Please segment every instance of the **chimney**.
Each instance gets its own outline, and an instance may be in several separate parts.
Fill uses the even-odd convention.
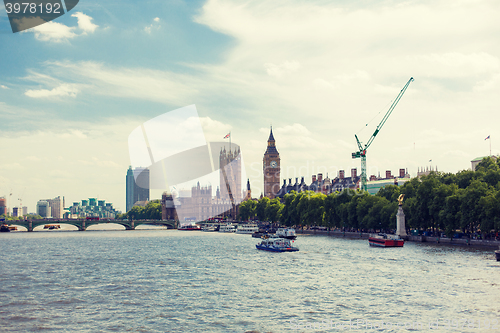
[[[357,168],[352,168],[351,171],[351,176],[353,180],[356,176],[357,178]]]
[[[321,182],[322,180],[322,173],[318,173],[318,182]]]
[[[344,178],[344,170],[340,170],[339,173],[339,179],[343,180]]]
[[[316,180],[316,175],[313,175],[312,178],[312,182],[313,184]]]
[[[404,178],[406,173],[405,170],[406,169],[400,169],[399,172],[399,178]]]
[[[386,177],[384,178],[389,179],[393,178],[391,174],[391,172],[392,171],[388,170],[386,172]]]

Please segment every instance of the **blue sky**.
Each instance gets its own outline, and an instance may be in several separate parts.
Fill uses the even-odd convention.
[[[18,197],[34,212],[37,200],[65,195],[67,204],[90,197],[105,199],[123,211],[125,204],[125,176],[129,163],[127,140],[131,131],[144,122],[165,112],[195,104],[199,113],[207,141],[218,141],[231,130],[233,141],[241,145],[255,197],[262,187],[262,160],[271,123],[281,159],[282,178],[304,176],[309,183],[312,174],[323,172],[334,178],[338,171],[359,167],[359,160],[351,160],[351,154],[356,148],[354,133],[362,140],[367,140],[395,97],[410,77],[416,78],[369,150],[367,162],[369,174],[405,168],[414,176],[419,167],[433,166],[450,173],[469,168],[471,159],[489,154],[489,141],[483,140],[490,134],[493,154],[499,154],[497,137],[500,73],[499,26],[497,22],[500,4],[490,0],[384,1],[255,1],[223,0],[197,1],[81,1],[71,12],[51,22],[23,33],[12,34],[4,8],[0,5],[0,155],[0,196],[12,194],[9,206],[18,203]]]

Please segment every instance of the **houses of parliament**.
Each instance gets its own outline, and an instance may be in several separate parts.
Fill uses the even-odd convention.
[[[238,208],[240,201],[252,199],[249,179],[244,189],[241,178],[242,174],[241,153],[239,146],[233,149],[221,148],[219,155],[219,184],[213,197],[212,192],[212,185],[202,185],[198,182],[191,190],[190,196],[182,197],[177,197],[164,193],[162,197],[162,219],[175,219],[179,221],[203,221],[215,217],[236,219],[238,214]],[[327,173],[325,178],[321,172],[312,176],[308,185],[302,176],[300,182],[297,176],[293,182],[292,178],[284,179],[281,185],[281,161],[272,129],[271,127],[266,149],[263,156],[263,191],[261,195],[273,199],[283,199],[286,194],[292,191],[299,193],[305,190],[327,194],[346,189],[358,189],[361,178],[357,173],[357,169],[352,167],[350,175],[346,175],[345,170],[340,170],[335,178],[330,179]],[[386,171],[386,177],[382,178],[372,175],[369,181],[379,181],[383,180],[398,183],[398,178],[392,175],[390,171]],[[406,169],[399,169],[399,181],[410,179]]]

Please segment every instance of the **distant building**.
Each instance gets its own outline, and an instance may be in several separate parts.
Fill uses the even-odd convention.
[[[5,197],[0,197],[0,216],[3,215],[7,215],[7,212],[6,201]]]
[[[330,179],[327,174],[326,178],[323,178],[323,174],[320,173],[312,176],[311,184],[307,185],[302,176],[299,184],[298,177],[294,179],[296,184],[292,184],[292,178],[289,178],[288,185],[285,179],[283,180],[283,184],[276,197],[282,198],[288,193],[292,191],[300,192],[308,190],[316,192],[320,192],[327,195],[334,192],[340,192],[346,189],[359,190],[361,178],[357,173],[357,169],[352,167],[350,177],[345,177],[345,170],[340,170],[334,179]],[[379,176],[371,175],[367,184],[367,189],[370,194],[376,194],[379,189],[387,185],[401,185],[410,180],[410,176],[405,169],[399,169],[399,177],[393,176],[391,171],[387,169],[385,179]]]
[[[46,218],[51,217],[51,208],[49,203],[45,200],[41,200],[37,202],[36,209],[36,214],[42,216],[40,217]]]
[[[417,177],[421,178],[420,177],[428,175],[432,172],[438,172],[438,169],[436,165],[435,170],[432,167],[418,168],[417,173]]]
[[[241,152],[239,146],[234,149],[234,153],[230,148],[227,152],[225,148],[219,152],[219,163],[220,169],[219,174],[220,184],[219,193],[220,198],[227,200],[233,200],[233,202],[237,203],[241,202],[242,198],[241,165]]]
[[[68,217],[74,218],[91,217],[97,217],[102,218],[113,219],[121,212],[114,209],[112,203],[106,203],[105,200],[98,200],[95,198],[90,198],[87,200],[83,200],[80,202],[73,202],[73,206],[69,207]]]
[[[492,159],[496,161],[497,160],[497,156],[486,156],[482,157],[478,157],[472,160],[471,163],[471,167],[472,171],[476,171],[475,170],[477,166],[483,159],[487,157],[491,157]]]
[[[367,182],[367,190],[370,194],[375,195],[382,188],[388,185],[394,185],[401,186],[405,183],[410,180],[410,176],[406,169],[402,168],[399,171],[399,176],[397,177],[393,176],[391,170],[386,170],[385,178],[375,177],[374,175],[370,176],[370,181]]]
[[[63,216],[64,201],[64,197],[63,197],[62,201],[60,196],[57,197],[53,199],[45,199],[44,201],[48,202],[49,206],[50,206],[51,210],[50,216],[54,218],[61,219]]]
[[[134,206],[136,202],[141,201],[148,201],[150,197],[150,177],[148,168],[136,168],[132,170],[132,168],[130,165],[126,175],[126,211],[128,211]]]
[[[21,207],[13,207],[13,211],[12,215],[13,217],[17,217],[22,216],[22,211]]]
[[[263,165],[264,187],[264,196],[265,196],[271,199],[275,198],[278,194],[280,190],[280,156],[278,151],[276,147],[274,136],[271,128],[266,151],[263,158]]]

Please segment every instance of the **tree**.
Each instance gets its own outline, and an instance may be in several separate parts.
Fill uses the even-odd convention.
[[[266,209],[270,202],[270,199],[267,197],[262,197],[258,202],[256,206],[256,214],[259,220],[262,221],[266,221],[268,218],[266,214]]]
[[[309,225],[324,225],[324,218],[325,212],[324,203],[326,195],[322,193],[316,193],[312,192],[307,195],[303,200],[308,200],[308,214],[305,222]]]
[[[389,201],[390,202],[395,202],[401,193],[401,190],[399,186],[395,185],[386,185],[386,186],[380,189],[376,195],[376,196],[383,197]]]
[[[256,213],[256,208],[257,204],[256,201],[252,200],[247,200],[243,202],[242,202],[239,207],[239,216],[240,220],[247,220],[252,219],[255,217]]]
[[[144,217],[145,219],[156,220],[161,220],[162,216],[162,210],[160,200],[155,200],[148,202],[148,203],[144,209]]]
[[[271,200],[270,200],[269,204],[266,208],[266,215],[268,220],[272,222],[278,222],[280,219],[281,212],[283,208],[284,205],[280,202],[280,199],[276,198]]]
[[[280,223],[283,225],[290,226],[294,225],[292,222],[293,213],[292,210],[292,203],[295,198],[296,194],[295,190],[285,195],[284,198],[284,206],[281,212],[280,219]]]

